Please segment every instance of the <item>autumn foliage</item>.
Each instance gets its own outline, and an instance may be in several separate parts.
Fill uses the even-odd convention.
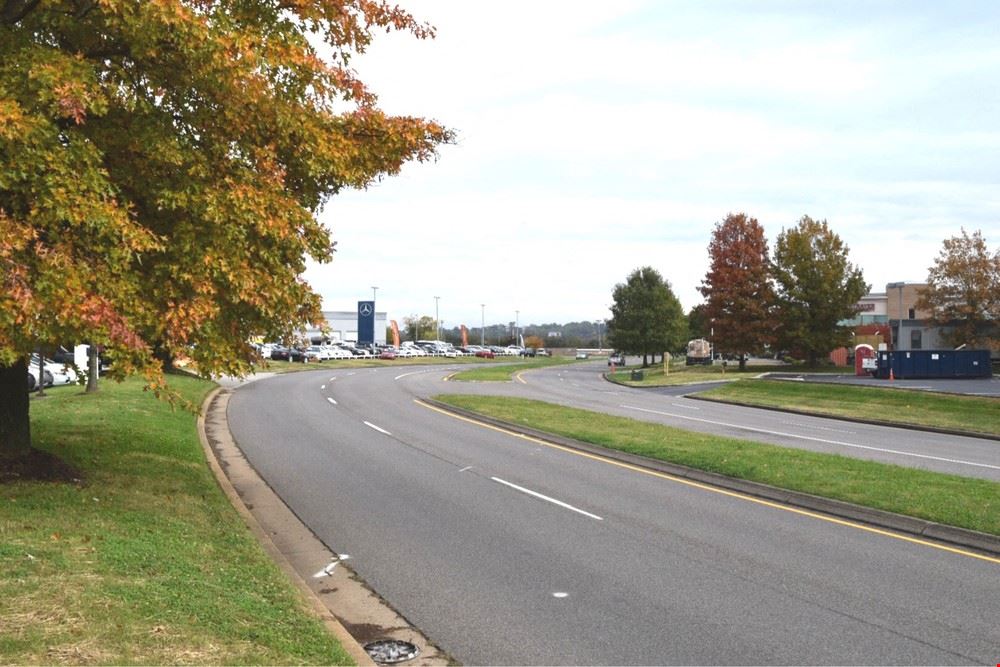
[[[930,322],[945,328],[947,341],[954,346],[965,345],[988,348],[1000,348],[1000,249],[991,252],[981,231],[977,231],[970,235],[963,228],[960,235],[944,240],[942,249],[928,273],[927,287],[922,291],[915,307],[930,313]]]
[[[319,316],[320,299],[300,277],[307,258],[329,261],[335,247],[316,215],[330,196],[345,188],[363,188],[412,160],[428,160],[450,133],[432,120],[386,115],[350,67],[350,57],[365,50],[378,30],[403,30],[423,39],[433,31],[396,7],[370,0],[0,0],[0,365],[13,366],[38,343],[93,342],[107,347],[120,374],[143,371],[154,390],[162,385],[154,355],[192,355],[203,374],[244,373],[250,369],[249,337],[280,338]]]
[[[708,250],[710,265],[700,289],[706,300],[702,316],[708,319],[713,330],[712,339],[715,350],[720,353],[738,355],[742,369],[745,364],[745,355],[760,352],[771,339],[774,326],[773,319],[774,294],[771,284],[768,245],[762,227],[756,219],[743,213],[730,213],[724,220],[716,224]]]

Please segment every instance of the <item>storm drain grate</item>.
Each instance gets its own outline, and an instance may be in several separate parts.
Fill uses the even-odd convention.
[[[384,639],[366,643],[363,648],[367,652],[374,662],[381,664],[393,664],[403,662],[415,658],[419,653],[419,649],[412,643],[400,640],[392,639]]]

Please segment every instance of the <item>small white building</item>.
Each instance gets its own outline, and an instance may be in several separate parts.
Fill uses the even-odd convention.
[[[356,310],[349,311],[322,311],[328,330],[325,335],[319,328],[309,327],[303,330],[303,337],[312,342],[317,343],[326,340],[333,342],[358,342],[358,315]],[[386,312],[375,311],[374,339],[376,343],[384,345],[386,341],[386,329],[388,325]]]

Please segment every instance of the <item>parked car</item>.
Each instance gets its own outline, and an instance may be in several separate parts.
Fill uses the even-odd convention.
[[[271,348],[270,357],[271,360],[282,361],[289,361],[291,353],[290,349],[282,345],[276,345]]]
[[[622,366],[626,365],[625,355],[620,352],[615,352],[609,355],[608,361],[608,365]]]
[[[379,355],[379,359],[388,360],[394,360],[397,358],[397,354],[394,350],[388,349],[384,349]]]
[[[304,349],[299,348],[289,348],[289,361],[294,362],[305,362],[306,358]]]
[[[487,358],[491,359],[495,358],[495,354],[491,349],[481,348],[475,352],[475,356],[481,358]]]
[[[550,352],[544,348],[539,348],[535,351],[536,356],[543,356],[547,357],[551,356]]]
[[[580,360],[585,360],[589,358],[589,356],[587,352],[580,350],[578,350],[575,356],[575,359]]]
[[[47,378],[45,386],[58,386],[72,384],[76,383],[78,378],[76,372],[73,367],[63,363],[58,363],[46,358],[42,362],[45,373]],[[30,357],[29,364],[34,367],[36,373],[39,363],[39,356],[33,353]]]
[[[536,357],[536,352],[535,348],[528,347],[521,350],[521,355],[525,357]]]
[[[38,367],[35,365],[30,367],[29,365],[27,383],[29,392],[37,389],[39,385]],[[43,382],[42,386],[47,387],[51,387],[54,383],[54,379],[51,372],[43,367]]]

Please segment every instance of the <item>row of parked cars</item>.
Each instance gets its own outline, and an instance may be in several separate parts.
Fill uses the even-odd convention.
[[[265,359],[300,362],[324,361],[343,359],[365,359],[378,358],[387,360],[430,356],[454,358],[465,356],[474,356],[482,358],[493,358],[499,356],[545,356],[549,354],[543,349],[524,348],[517,346],[483,346],[479,345],[457,346],[441,341],[406,341],[398,347],[387,345],[362,345],[342,342],[318,345],[291,347],[269,343],[254,345],[258,352]]]

